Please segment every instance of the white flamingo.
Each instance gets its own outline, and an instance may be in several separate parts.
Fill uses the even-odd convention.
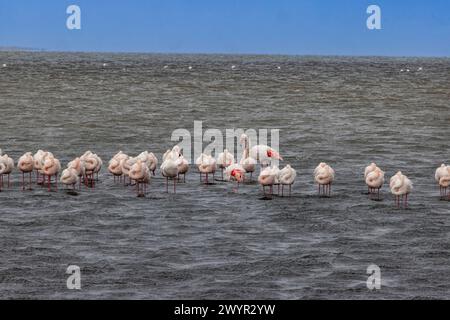
[[[394,196],[395,194],[396,202],[397,206],[400,207],[402,202],[404,207],[408,206],[407,205],[408,200],[408,196],[411,192],[413,188],[412,182],[411,181],[407,176],[403,175],[401,171],[398,171],[390,180],[390,186],[391,192]]]
[[[323,194],[329,196],[331,195],[331,184],[333,183],[335,176],[335,171],[327,164],[323,162],[322,162],[315,168],[314,173],[314,178],[317,183],[318,183],[319,189],[319,194]],[[322,186],[323,190],[321,192],[321,188]]]
[[[295,181],[296,175],[296,170],[294,169],[288,164],[284,168],[280,170],[278,177],[279,183],[281,184],[282,188],[282,196],[284,196],[284,186],[289,186],[289,196],[291,196],[291,188]]]

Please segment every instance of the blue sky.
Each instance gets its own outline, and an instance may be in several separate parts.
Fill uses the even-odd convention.
[[[450,1],[446,0],[242,0],[131,0],[123,1],[103,0],[0,0],[0,46],[12,46],[64,51],[160,52],[203,53],[234,53],[340,55],[430,56],[450,56]],[[380,5],[382,12],[382,30],[370,30],[366,29],[367,7],[371,4]],[[81,30],[67,30],[66,25],[66,9],[71,3],[81,7]]]

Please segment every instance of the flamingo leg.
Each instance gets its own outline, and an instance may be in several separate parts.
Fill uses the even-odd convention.
[[[290,184],[289,187],[289,197],[291,197],[291,190],[292,184]]]

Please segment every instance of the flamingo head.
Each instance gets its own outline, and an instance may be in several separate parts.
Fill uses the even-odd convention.
[[[283,159],[280,155],[279,153],[272,149],[268,149],[267,152],[267,157],[279,160],[283,160]]]
[[[244,177],[244,176],[241,170],[233,169],[231,172],[231,176],[233,176],[238,182],[242,182]]]

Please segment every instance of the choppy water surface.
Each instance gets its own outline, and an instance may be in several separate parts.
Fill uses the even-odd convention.
[[[96,190],[83,189],[77,197],[62,191],[49,193],[39,186],[28,192],[19,191],[17,171],[13,188],[0,193],[0,298],[288,298],[448,298],[450,291],[450,203],[439,199],[439,192],[434,181],[434,169],[443,162],[449,163],[450,109],[450,59],[325,58],[313,57],[144,55],[22,53],[2,52],[0,60],[8,66],[0,69],[0,148],[16,160],[23,152],[49,148],[64,164],[89,149],[97,153],[106,161],[120,149],[133,155],[144,150],[151,150],[160,157],[169,146],[172,131],[177,128],[193,129],[193,120],[202,120],[205,128],[280,128],[280,153],[298,172],[293,197],[263,201],[257,184],[243,186],[236,195],[228,184],[200,185],[194,169],[175,195],[165,193],[160,175],[152,181],[147,198],[137,198],[133,190],[116,184],[104,169]],[[415,187],[407,210],[397,210],[386,186],[382,192],[383,202],[368,201],[361,172],[372,160],[385,170],[387,179],[400,169],[411,178]],[[312,180],[312,170],[322,160],[335,167],[337,178],[331,198],[319,198]],[[82,273],[82,291],[75,292],[66,289],[66,267],[72,264],[80,265]],[[381,266],[382,289],[373,293],[366,288],[366,268],[372,263]]]

